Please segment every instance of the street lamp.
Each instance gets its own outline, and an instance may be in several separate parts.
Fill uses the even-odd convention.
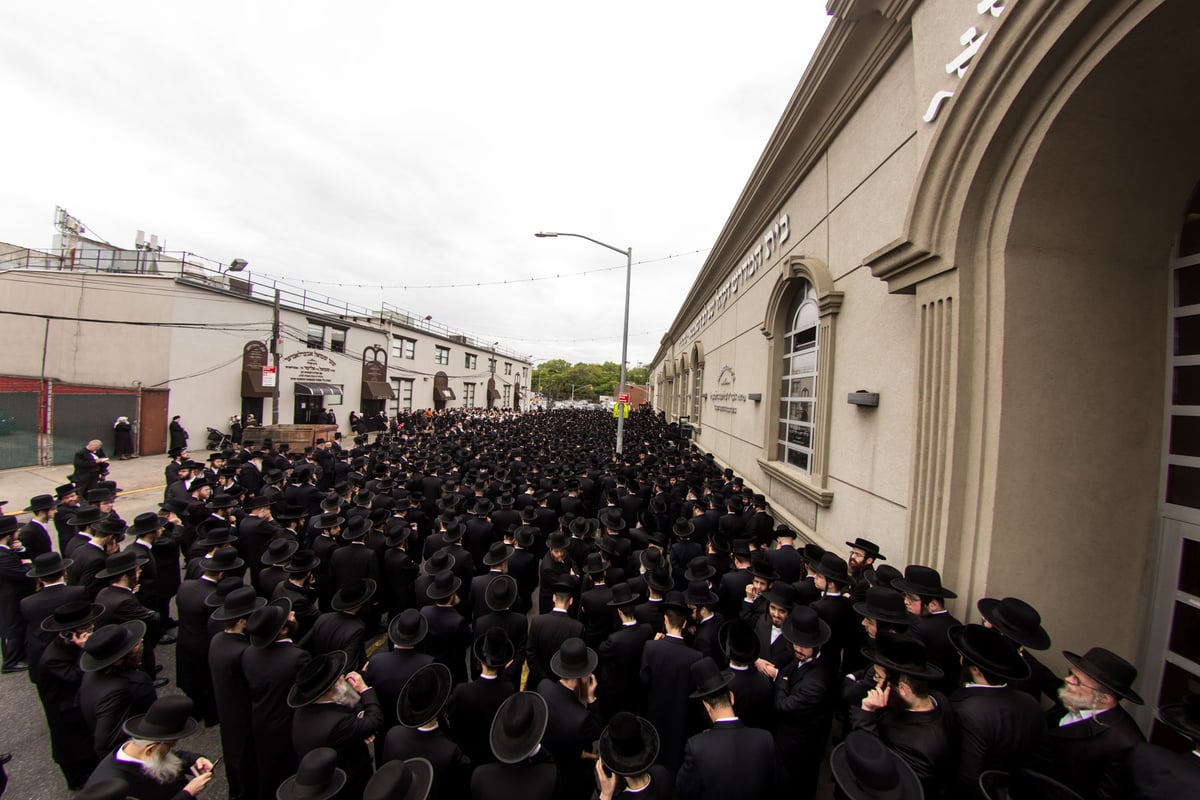
[[[618,398],[626,393],[626,364],[629,329],[629,317],[632,253],[632,246],[624,250],[582,234],[561,232],[538,232],[534,235],[539,238],[553,238],[563,236],[584,239],[602,247],[624,254],[627,258],[627,264],[623,330],[620,369],[620,385]],[[623,452],[624,409],[618,408],[615,451],[619,457]]]

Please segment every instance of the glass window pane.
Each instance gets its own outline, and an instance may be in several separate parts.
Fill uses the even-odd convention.
[[[1200,508],[1200,469],[1174,464],[1170,464],[1168,468],[1166,495],[1166,502],[1173,504],[1196,508]]]
[[[340,353],[345,352],[346,330],[332,329],[330,337],[330,351]]]
[[[1175,319],[1174,355],[1192,355],[1200,353],[1200,315],[1192,315]]]
[[[1172,620],[1168,648],[1172,651],[1194,661],[1200,661],[1200,610],[1184,603],[1176,602]]]
[[[1200,417],[1176,415],[1172,416],[1171,420],[1169,452],[1174,455],[1195,456],[1200,456]]]
[[[309,323],[307,330],[307,340],[306,344],[309,349],[322,349],[324,342],[324,326],[319,324]]]
[[[1200,405],[1200,366],[1176,366],[1173,370],[1173,382],[1172,403],[1176,405]]]
[[[1200,304],[1200,264],[1175,270],[1175,306],[1184,306]]]
[[[1200,597],[1200,542],[1184,538],[1183,543],[1179,577],[1177,586],[1179,590],[1195,596]]]

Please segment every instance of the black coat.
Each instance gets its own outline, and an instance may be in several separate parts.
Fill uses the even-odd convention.
[[[106,755],[96,767],[88,781],[88,786],[114,779],[124,780],[128,785],[129,796],[145,800],[178,800],[189,796],[181,791],[191,779],[190,767],[199,758],[198,754],[172,748],[172,753],[179,756],[183,761],[184,767],[180,774],[172,781],[165,783],[159,783],[144,773],[139,764],[117,760],[114,753]]]
[[[601,732],[600,722],[590,709],[582,705],[573,693],[556,680],[544,679],[537,686],[537,693],[545,699],[548,707],[548,724],[542,740],[543,747],[549,750],[558,766],[558,784],[555,797],[564,800],[588,796],[595,784],[593,760],[582,759],[582,753],[591,751]]]
[[[31,681],[37,684],[41,655],[52,640],[59,638],[57,634],[44,631],[40,627],[43,620],[62,604],[87,598],[84,588],[62,584],[48,585],[36,592],[21,599],[19,603],[19,610],[26,624],[26,657],[30,668],[29,673]]]
[[[947,633],[950,628],[960,624],[948,611],[929,616],[922,616],[910,630],[926,645],[927,661],[943,669],[943,680],[932,683],[932,688],[952,697],[957,687],[961,673],[961,661],[958,653],[950,642]]]
[[[104,584],[95,578],[96,574],[104,569],[105,562],[107,555],[104,550],[81,537],[75,537],[79,543],[70,552],[63,555],[74,560],[67,570],[68,584],[85,587],[90,598],[95,598]]]
[[[598,648],[598,692],[597,701],[606,720],[619,711],[641,713],[643,709],[642,697],[643,693],[639,676],[645,646],[655,635],[650,625],[634,623],[620,628],[611,634]]]
[[[775,742],[767,731],[746,726],[739,720],[718,722],[709,730],[691,737],[686,744],[682,766],[676,775],[675,788],[680,800],[727,800],[731,798],[744,798],[748,800],[763,800],[774,797],[775,772]]]
[[[769,615],[764,614],[755,626],[756,635],[759,641],[759,657],[767,659],[777,667],[781,667],[793,658],[791,646],[782,634],[776,637],[775,642],[771,643],[772,627]]]
[[[513,611],[526,612],[532,608],[532,596],[537,587],[539,579],[539,563],[537,557],[529,551],[517,548],[508,561],[508,573],[517,581],[518,589],[518,598],[512,607]]]
[[[469,774],[465,757],[458,746],[441,727],[428,731],[397,726],[388,731],[383,750],[384,761],[422,757],[431,762],[434,778],[428,798],[432,800],[455,800],[464,796]]]
[[[360,616],[343,612],[330,611],[319,616],[311,629],[298,644],[315,657],[339,650],[345,651],[348,655],[347,670],[361,671],[366,662],[365,649],[366,623]]]
[[[500,628],[505,631],[514,649],[513,663],[501,676],[515,686],[519,686],[523,665],[525,664],[528,629],[528,620],[524,614],[511,611],[492,612],[478,618],[473,627],[473,632],[476,638],[482,636],[491,628]]]
[[[617,618],[615,609],[606,604],[612,599],[612,588],[607,585],[598,585],[582,593],[579,603],[580,610],[579,619],[584,624],[585,632],[583,637],[590,647],[595,648],[605,641],[614,630]]]
[[[436,662],[445,664],[450,670],[456,684],[464,682],[467,676],[465,657],[473,641],[472,626],[459,612],[455,607],[431,605],[421,609],[421,615],[425,617],[429,624],[429,629],[423,644],[426,652],[432,656]]]
[[[686,644],[683,640],[669,635],[661,639],[646,642],[639,674],[646,696],[646,716],[655,727],[660,737],[659,761],[673,771],[679,769],[688,735],[701,727],[698,717],[699,706],[688,698],[692,684],[690,674],[691,665],[702,658],[701,654]]]
[[[79,508],[78,504],[74,505],[59,504],[56,508],[53,519],[57,537],[59,552],[66,556],[66,545],[76,534],[76,529],[66,522],[76,514]]]
[[[723,669],[728,666],[728,661],[719,643],[718,632],[725,620],[720,614],[715,614],[697,625],[691,646],[703,656],[710,657]]]
[[[959,731],[958,786],[960,792],[967,797],[977,796],[979,774],[985,770],[1011,770],[1027,762],[1042,733],[1043,717],[1039,704],[1025,692],[1008,687],[961,687],[950,696]]]
[[[292,741],[293,710],[287,703],[287,696],[294,683],[295,675],[310,659],[309,653],[290,642],[279,641],[262,648],[249,647],[242,655],[242,667],[250,689],[252,729],[256,747],[260,800],[274,800],[276,787],[286,778],[296,773],[298,763]]]
[[[513,764],[487,764],[474,771],[471,779],[470,796],[473,800],[511,800],[518,797],[524,800],[551,800],[556,786],[557,768],[550,753],[544,749],[532,758]]]
[[[381,595],[383,603],[390,616],[406,609],[415,607],[415,593],[414,584],[419,572],[419,567],[405,550],[398,548],[389,548],[384,552],[381,576]]]
[[[371,549],[364,544],[351,543],[336,550],[331,557],[330,571],[334,587],[338,589],[348,586],[357,579],[369,579],[378,583],[380,579],[379,559]]]
[[[822,648],[823,657],[833,657],[842,658],[842,653],[851,642],[855,641],[855,629],[862,630],[861,619],[853,609],[853,604],[848,597],[840,595],[823,595],[810,605],[830,627],[831,638]],[[851,663],[863,661],[860,653],[851,653]]]
[[[471,599],[471,620],[477,620],[491,612],[487,605],[485,596],[488,585],[504,573],[500,571],[488,571],[471,579],[468,593]]]
[[[57,637],[47,645],[42,653],[38,669],[37,689],[44,711],[49,731],[52,757],[60,766],[71,787],[81,786],[87,779],[98,760],[93,748],[92,732],[81,712],[78,697],[83,675],[78,666],[81,650]]]
[[[143,670],[132,668],[110,668],[104,671],[84,673],[79,693],[79,705],[84,719],[92,733],[92,748],[97,757],[103,758],[127,738],[122,731],[122,726],[130,717],[145,713],[158,697],[150,678]]]
[[[746,568],[741,568],[724,573],[717,586],[716,592],[719,598],[719,605],[718,610],[727,618],[732,618],[737,616],[742,602],[745,598],[746,587],[753,581],[753,577]]]
[[[23,558],[31,561],[39,555],[47,553],[53,549],[52,542],[48,529],[39,521],[31,519],[22,526],[18,533],[18,538],[24,548]]]
[[[526,659],[529,669],[528,685],[536,686],[538,681],[544,678],[557,679],[550,667],[550,662],[553,656],[567,639],[578,637],[582,638],[584,631],[583,623],[571,618],[566,612],[551,611],[532,618],[526,642]]]
[[[489,737],[493,719],[501,704],[517,690],[510,682],[497,678],[490,679],[481,677],[473,681],[456,686],[451,695],[447,709],[447,719],[451,733],[473,766],[489,763],[495,760],[491,750]]]
[[[157,626],[159,615],[142,604],[133,592],[123,587],[109,585],[100,590],[94,602],[104,606],[104,611],[95,623],[96,630],[108,624],[121,623],[132,620],[142,620],[152,629]]]
[[[334,702],[314,703],[296,709],[292,729],[292,741],[297,758],[302,760],[307,753],[321,747],[329,747],[337,751],[337,766],[347,773],[347,783],[342,793],[346,797],[360,797],[373,772],[371,753],[365,740],[376,733],[384,719],[375,691],[369,688],[360,695],[359,705],[348,707]]]
[[[208,620],[213,609],[205,605],[204,599],[216,589],[216,583],[204,578],[183,581],[176,596],[178,615],[176,677],[177,686],[195,702],[197,718],[204,714],[210,719],[215,718],[215,705],[208,666],[208,645],[209,641]]]
[[[209,646],[208,661],[214,689],[220,724],[221,749],[226,759],[226,773],[232,789],[239,788],[243,797],[255,797],[258,792],[256,779],[255,744],[252,729],[251,699],[248,681],[242,667],[242,655],[251,646],[245,634],[233,634],[222,631],[212,638]]]
[[[775,682],[776,742],[782,768],[788,775],[788,785],[795,787],[799,798],[812,798],[815,792],[817,775],[830,731],[835,703],[840,694],[838,664],[835,658],[827,658],[822,654],[802,665],[794,660],[782,668]]]
[[[397,724],[396,705],[401,691],[413,674],[419,669],[433,662],[433,657],[413,649],[395,649],[390,651],[378,653],[371,657],[366,669],[361,672],[364,680],[375,689],[384,715],[383,732]],[[377,750],[381,749],[382,736],[376,739],[380,744]]]
[[[751,665],[743,668],[730,667],[732,678],[729,688],[734,696],[734,711],[746,726],[773,731],[775,723],[774,686],[773,681]]]
[[[297,639],[303,638],[312,627],[321,612],[318,597],[315,588],[298,586],[286,579],[277,585],[270,599],[274,600],[286,597],[292,602],[292,610],[296,617],[299,626],[295,635]]]
[[[1177,800],[1181,798],[1200,796],[1200,757],[1191,752],[1185,753],[1175,753],[1149,743],[1137,743],[1126,761],[1133,800]]]
[[[1059,722],[1066,713],[1061,706],[1052,709],[1045,715],[1046,727],[1036,751],[1035,768],[1063,783],[1084,797],[1111,800],[1128,796],[1123,783],[1125,775],[1124,763],[1135,747],[1146,740],[1136,723],[1124,708],[1118,706],[1087,720],[1060,727]]]
[[[913,768],[925,791],[925,796],[931,800],[948,796],[955,777],[955,761],[958,755],[953,712],[949,702],[945,696],[935,692],[932,696],[936,704],[935,708],[926,712],[886,709],[876,713],[864,711],[861,707],[849,708],[849,718],[853,729],[869,731],[877,736],[898,755]]]

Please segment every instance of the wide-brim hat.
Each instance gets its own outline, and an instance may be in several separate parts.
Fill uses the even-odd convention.
[[[93,633],[84,646],[80,659],[79,666],[82,672],[94,672],[106,668],[130,653],[144,637],[146,633],[146,624],[140,620],[132,620],[122,623],[105,625]]]
[[[298,708],[309,705],[325,694],[345,673],[348,656],[345,651],[335,650],[312,659],[297,672],[294,683],[287,696],[287,703],[292,708]]]
[[[620,509],[612,508],[605,508],[598,513],[597,518],[601,525],[610,530],[617,531],[626,529],[627,525],[626,521]]]
[[[918,622],[919,618],[907,610],[902,592],[886,586],[872,586],[867,589],[864,601],[854,604],[853,610],[861,616],[892,625],[912,626]]]
[[[429,627],[428,620],[416,609],[407,609],[392,617],[389,622],[388,629],[388,636],[391,642],[396,645],[409,647],[418,645],[426,637]]]
[[[627,712],[617,712],[611,719],[599,738],[598,751],[600,759],[612,774],[623,776],[635,776],[646,772],[657,758],[660,745],[658,732],[648,720]]]
[[[583,639],[573,637],[564,641],[557,651],[552,657],[550,663],[551,671],[561,679],[572,679],[585,677],[593,673],[598,663],[598,656],[596,652],[587,646]]]
[[[516,545],[522,548],[528,548],[535,543],[538,531],[534,526],[523,525],[517,527],[514,532],[514,540]]]
[[[719,602],[719,598],[709,587],[708,583],[704,581],[690,581],[684,594],[684,598],[687,605],[704,606],[711,607]]]
[[[512,546],[500,541],[492,544],[482,560],[485,566],[495,566],[508,560],[515,550]]]
[[[718,642],[722,650],[730,661],[742,664],[752,664],[756,659],[760,651],[758,639],[752,627],[742,619],[734,619],[722,623],[718,631]]]
[[[272,515],[275,521],[280,522],[286,522],[304,519],[306,515],[304,507],[297,505],[291,505],[285,503],[278,512],[273,510]]]
[[[792,644],[799,647],[818,647],[826,643],[831,635],[831,629],[825,621],[820,619],[815,610],[805,604],[793,608],[784,622],[782,628],[782,633],[785,639]]]
[[[844,587],[851,583],[847,562],[835,553],[826,552],[817,563],[810,565],[812,571]]]
[[[326,513],[320,515],[316,522],[312,526],[314,530],[323,530],[330,529],[334,527],[340,527],[345,524],[345,519],[337,514],[331,513]]]
[[[773,582],[778,580],[780,576],[771,563],[764,557],[753,559],[748,571],[752,576],[760,578],[769,582]]]
[[[944,677],[943,670],[935,665],[928,663],[925,645],[920,639],[910,633],[894,634],[879,630],[873,647],[862,648],[862,655],[869,661],[890,670],[923,680],[936,681]]]
[[[980,774],[979,785],[985,800],[1083,800],[1082,796],[1063,784],[1043,774],[1026,769],[1020,769],[1011,773],[998,770],[986,770]]]
[[[122,726],[123,732],[132,738],[152,742],[174,742],[191,735],[197,730],[198,724],[191,716],[194,705],[192,700],[185,695],[166,695],[155,700],[145,714],[130,717]]]
[[[52,510],[55,506],[55,499],[52,495],[46,494],[42,494],[31,498],[29,506],[25,507],[24,511],[36,513],[41,511]]]
[[[892,581],[892,586],[899,591],[920,596],[950,599],[957,598],[956,593],[942,586],[940,573],[935,569],[920,565],[908,565],[904,571],[904,577]]]
[[[61,573],[74,563],[73,559],[65,559],[55,550],[35,556],[26,573],[28,578],[39,578]]]
[[[238,556],[237,550],[231,547],[221,547],[211,556],[202,558],[199,563],[201,569],[205,572],[225,572],[235,570],[244,566],[244,560]]]
[[[733,676],[731,671],[722,671],[712,658],[706,656],[692,663],[690,667],[690,673],[692,684],[697,688],[688,695],[693,699],[701,699],[715,694],[723,690],[732,682]]]
[[[112,578],[129,572],[150,562],[150,555],[141,547],[129,547],[108,556],[105,560],[105,568],[95,574],[95,578]]]
[[[1200,742],[1200,694],[1185,694],[1179,703],[1167,704],[1159,707],[1158,714],[1161,720],[1181,734],[1195,741]]]
[[[507,611],[513,604],[518,596],[518,587],[515,579],[505,573],[490,581],[485,589],[484,600],[488,609],[494,612]]]
[[[353,517],[340,534],[341,538],[346,541],[354,541],[360,539],[368,533],[372,528],[370,517],[363,515]]]
[[[105,611],[102,605],[84,600],[78,600],[59,605],[53,612],[42,620],[40,627],[44,631],[53,633],[80,629],[96,621]]]
[[[68,519],[67,524],[76,528],[88,527],[97,524],[109,516],[108,512],[101,512],[98,506],[82,506]]]
[[[446,665],[434,662],[418,669],[404,686],[397,701],[396,716],[399,723],[408,728],[415,728],[425,724],[439,715],[449,699],[453,682],[450,670]]]
[[[317,556],[310,550],[297,550],[283,567],[285,573],[291,575],[302,574],[310,572],[321,564],[321,558]]]
[[[437,551],[422,563],[421,570],[424,574],[431,575],[435,575],[440,572],[453,569],[457,562],[456,556],[447,548],[443,547]]]
[[[425,800],[429,794],[434,777],[434,768],[429,760],[419,757],[404,760],[396,759],[387,762],[378,768],[363,789],[362,800]]]
[[[854,542],[846,541],[845,544],[853,549],[858,549],[863,551],[867,556],[879,561],[886,560],[886,557],[881,554],[879,546],[873,542],[857,536]]]
[[[760,596],[769,603],[785,609],[790,610],[796,606],[799,600],[797,589],[792,584],[781,581],[775,581],[769,590],[762,592]]]
[[[214,493],[206,504],[206,508],[213,510],[219,510],[231,508],[237,506],[237,502],[232,495],[226,492]]]
[[[377,588],[377,583],[373,579],[365,578],[349,582],[347,585],[343,586],[336,592],[331,600],[330,605],[333,610],[340,612],[359,607],[368,602],[375,593]]]
[[[259,561],[264,565],[279,566],[291,559],[299,548],[299,542],[293,539],[282,537],[272,539]]]
[[[1087,675],[1113,693],[1139,705],[1145,702],[1131,687],[1137,676],[1137,669],[1123,658],[1102,647],[1092,647],[1083,656],[1064,650],[1063,655],[1071,665]]]
[[[644,576],[645,582],[648,587],[658,592],[663,593],[670,591],[675,586],[666,569],[661,567],[647,571]]]
[[[952,626],[947,631],[947,635],[952,645],[962,656],[964,660],[978,667],[983,671],[1009,681],[1017,681],[1027,679],[1031,673],[1030,665],[1022,658],[1015,644],[1003,636],[999,631],[974,624]]]
[[[127,530],[127,532],[135,536],[141,536],[161,529],[170,523],[168,519],[154,512],[146,512],[136,516]]]
[[[253,613],[247,621],[245,632],[253,647],[263,648],[274,642],[279,633],[283,628],[289,618],[292,608],[292,604],[289,598],[283,597],[271,601]]]
[[[248,617],[267,603],[266,598],[258,597],[253,587],[247,586],[241,588],[237,588],[227,594],[222,605],[210,614],[211,619],[222,622]]]
[[[216,609],[223,605],[230,594],[245,585],[241,577],[233,576],[228,577],[224,577],[216,583],[216,588],[204,598],[203,603],[207,608]]]
[[[684,572],[684,578],[688,581],[706,581],[716,574],[716,569],[708,560],[705,556],[697,556],[689,561]]]
[[[501,705],[494,716],[489,735],[491,750],[499,762],[508,764],[517,763],[529,756],[539,745],[547,727],[549,714],[545,699],[535,692],[518,692],[506,699]]]
[[[600,551],[594,551],[588,554],[584,561],[582,572],[586,575],[592,575],[604,572],[611,566]]]
[[[1035,650],[1047,650],[1051,644],[1051,639],[1047,631],[1042,627],[1039,613],[1029,604],[1018,598],[1004,598],[1000,600],[984,597],[977,602],[977,607],[984,619],[991,623],[994,628],[1023,647]]]
[[[345,771],[337,767],[337,752],[331,748],[319,747],[310,751],[301,759],[297,773],[282,782],[276,792],[276,800],[330,800],[341,792],[347,781],[347,775]]]
[[[488,630],[473,641],[472,650],[474,657],[487,667],[494,669],[502,667],[512,661],[515,655],[514,646],[503,628],[495,627]]]
[[[77,488],[75,484],[68,482],[68,483],[60,485],[55,489],[55,497],[59,500],[71,494],[77,494]]]
[[[850,732],[842,743],[835,748],[831,756],[831,770],[836,783],[850,800],[922,800],[924,794],[920,781],[910,765],[890,750],[875,735],[859,730]]]
[[[456,593],[461,586],[462,580],[454,574],[450,569],[440,571],[436,574],[426,590],[426,594],[429,599],[436,601],[448,598]]]

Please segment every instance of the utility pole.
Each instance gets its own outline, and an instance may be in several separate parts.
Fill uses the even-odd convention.
[[[275,383],[273,390],[272,425],[279,425],[280,387],[280,354],[279,350],[280,334],[280,290],[276,288],[274,294],[272,341],[271,347],[275,372]]]

